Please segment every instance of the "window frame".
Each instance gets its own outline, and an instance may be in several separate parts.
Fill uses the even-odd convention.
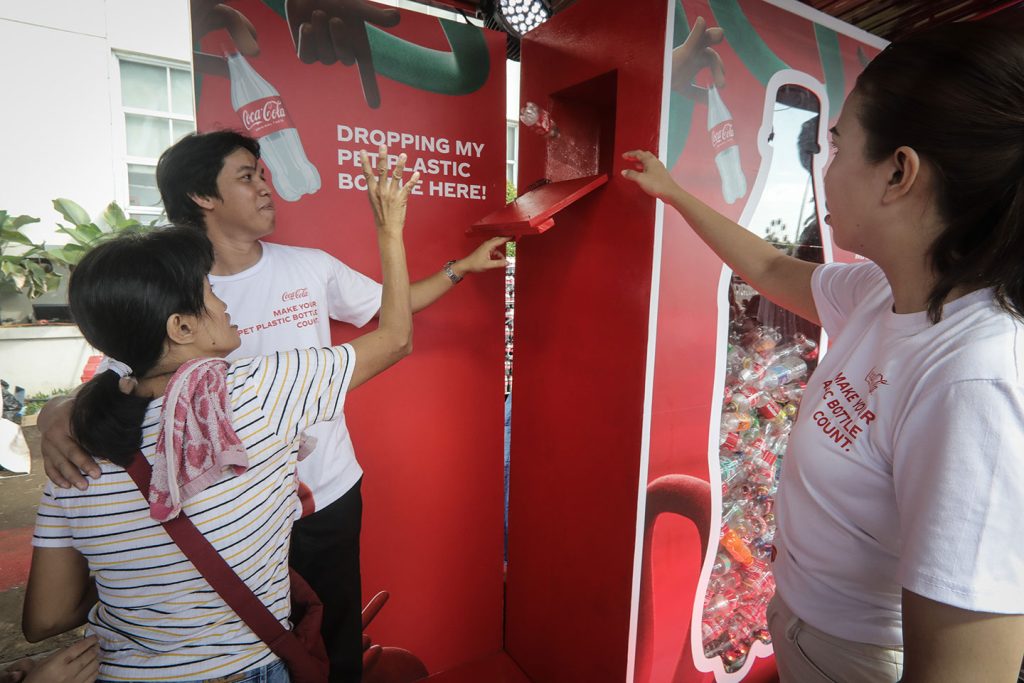
[[[506,160],[505,164],[506,172],[506,180],[510,181],[514,186],[518,186],[518,155],[519,137],[520,133],[518,120],[506,119]],[[508,142],[508,138],[510,131],[512,135],[513,146],[509,147]]]
[[[161,219],[164,215],[162,204],[155,207],[130,204],[130,193],[129,166],[145,166],[155,170],[157,158],[129,154],[126,115],[139,115],[162,119],[168,123],[169,138],[173,139],[173,122],[190,123],[192,131],[196,130],[195,94],[193,85],[192,105],[190,114],[179,114],[169,111],[172,106],[171,69],[185,72],[191,82],[194,78],[192,67],[189,62],[117,50],[111,50],[110,89],[114,151],[114,172],[116,197],[126,214],[145,223]],[[123,62],[128,62],[163,68],[165,72],[165,85],[168,96],[168,111],[125,105],[123,101],[121,67]]]

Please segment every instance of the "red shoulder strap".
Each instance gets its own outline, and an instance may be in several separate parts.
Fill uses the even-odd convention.
[[[261,640],[265,642],[273,652],[284,659],[292,654],[297,640],[292,632],[282,626],[278,620],[243,581],[183,512],[175,518],[163,523],[163,527],[185,555],[212,587]],[[126,469],[148,502],[152,468],[141,452],[135,455]],[[289,639],[296,642],[284,645]]]

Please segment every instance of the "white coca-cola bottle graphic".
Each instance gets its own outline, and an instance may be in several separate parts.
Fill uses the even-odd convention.
[[[747,184],[741,165],[739,148],[736,139],[732,116],[723,101],[716,87],[712,84],[708,89],[708,129],[715,154],[715,160],[721,180],[723,197],[729,205],[746,195]]]
[[[246,132],[260,141],[261,155],[271,172],[273,185],[281,198],[287,201],[297,201],[302,195],[316,193],[321,188],[321,180],[317,168],[307,159],[297,130],[289,118],[278,91],[259,74],[240,53],[228,54],[232,106],[240,117]]]

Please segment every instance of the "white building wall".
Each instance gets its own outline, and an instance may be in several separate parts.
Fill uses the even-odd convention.
[[[127,184],[125,178],[123,128],[115,51],[142,54],[188,64],[190,60],[190,34],[187,0],[35,0],[28,2],[6,0],[0,3],[0,91],[6,100],[0,116],[0,210],[40,217],[42,223],[26,229],[35,240],[60,241],[52,230],[60,217],[50,204],[56,197],[66,197],[80,203],[92,216],[97,214],[112,200],[127,204]]]

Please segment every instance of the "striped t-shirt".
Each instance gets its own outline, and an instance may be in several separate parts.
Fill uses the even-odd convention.
[[[102,460],[100,478],[83,491],[46,485],[39,508],[33,544],[40,547],[74,547],[86,558],[97,583],[99,602],[88,614],[88,631],[99,636],[101,651],[100,679],[114,681],[198,680],[226,676],[269,664],[277,659],[209,585],[150,514],[147,503],[129,475],[119,466]],[[287,628],[290,609],[288,554],[292,523],[299,515],[295,472],[300,433],[311,424],[340,416],[355,360],[351,345],[326,349],[309,349],[234,361],[227,374],[233,426],[248,451],[250,467],[241,475],[225,477],[183,504],[183,510],[241,578]],[[151,403],[144,419],[142,452],[152,464],[163,402],[158,398]]]

